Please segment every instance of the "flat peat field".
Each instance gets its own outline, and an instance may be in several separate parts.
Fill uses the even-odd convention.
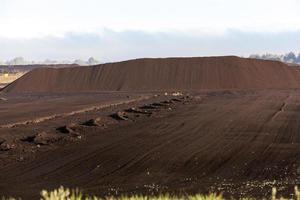
[[[42,189],[54,189],[61,185],[71,188],[79,188],[87,193],[103,196],[110,195],[153,194],[168,193],[175,194],[221,192],[226,196],[238,197],[242,196],[269,197],[273,186],[277,187],[280,194],[287,196],[293,192],[293,187],[299,183],[300,167],[300,90],[261,90],[257,91],[204,91],[181,96],[128,93],[67,95],[49,96],[30,95],[25,97],[5,96],[6,100],[0,101],[1,124],[0,133],[1,140],[0,161],[0,195],[22,197],[26,199],[36,198]]]

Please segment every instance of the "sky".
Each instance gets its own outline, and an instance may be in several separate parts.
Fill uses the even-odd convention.
[[[113,61],[144,57],[202,56],[227,55],[245,56],[255,53],[282,53],[292,51],[300,52],[300,0],[294,0],[150,0],[29,0],[0,0],[0,60],[5,60],[20,56],[33,60],[56,59],[60,60],[69,59],[86,59],[91,56],[101,61]]]

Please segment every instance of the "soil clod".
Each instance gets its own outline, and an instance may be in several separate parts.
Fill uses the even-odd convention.
[[[118,112],[110,116],[113,118],[117,120],[122,120],[126,121],[129,120],[129,119],[126,113],[121,111],[118,111]]]
[[[82,125],[89,126],[101,126],[101,121],[102,121],[100,117],[93,119],[91,119],[83,123]]]

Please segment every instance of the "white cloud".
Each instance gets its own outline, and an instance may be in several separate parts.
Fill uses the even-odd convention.
[[[0,20],[1,28],[0,35],[4,37],[17,38],[30,38],[41,37],[46,35],[57,36],[61,36],[68,32],[95,33],[99,33],[102,29],[106,28],[117,31],[131,30],[150,31],[156,32],[161,31],[177,31],[192,32],[215,34],[217,35],[231,29],[255,32],[275,32],[294,31],[300,29],[300,13],[297,11],[300,6],[300,1],[296,0],[216,0],[188,0],[184,1],[180,0],[154,0],[150,1],[142,0],[111,0],[109,1],[103,0],[0,0]]]

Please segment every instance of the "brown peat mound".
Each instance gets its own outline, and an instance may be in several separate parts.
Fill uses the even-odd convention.
[[[300,70],[295,67],[287,65],[281,62],[250,59],[229,56],[227,57],[204,57],[186,58],[142,59],[132,60],[115,63],[111,63],[94,66],[76,67],[71,67],[58,69],[50,68],[41,68],[33,70],[4,88],[1,92],[10,93],[37,92],[70,92],[101,91],[156,91],[179,90],[194,90],[207,89],[211,90],[228,89],[275,89],[300,88]]]

